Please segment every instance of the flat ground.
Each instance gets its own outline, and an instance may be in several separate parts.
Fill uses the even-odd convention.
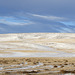
[[[23,75],[21,74],[26,75],[54,75],[58,74],[56,75],[64,74],[62,75],[69,73],[67,74],[69,75],[70,72],[71,74],[70,75],[73,73],[73,75],[75,74],[75,58],[73,57],[69,58],[65,57],[66,58],[54,57],[44,57],[46,58],[42,57],[37,58],[39,57],[34,58],[36,57],[29,58],[31,57],[27,58],[23,57],[25,58],[21,57],[21,58],[16,57],[18,58],[0,58],[0,75],[17,75],[15,74],[19,75]]]
[[[75,34],[73,33],[23,33],[19,34],[0,34],[0,74],[5,75],[17,75],[15,74],[19,75],[23,74],[23,75],[27,74],[25,75],[37,75],[35,74],[42,75],[50,75],[54,74],[53,75],[57,73],[75,73],[75,67],[74,69],[75,65]]]

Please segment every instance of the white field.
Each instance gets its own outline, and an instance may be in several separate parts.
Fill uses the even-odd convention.
[[[17,34],[0,34],[0,57],[75,57],[75,34],[73,33],[21,33]]]

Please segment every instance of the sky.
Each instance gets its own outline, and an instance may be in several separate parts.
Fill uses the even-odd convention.
[[[0,32],[1,34],[8,33],[50,33],[48,32],[55,33],[75,33],[75,0],[0,0]]]

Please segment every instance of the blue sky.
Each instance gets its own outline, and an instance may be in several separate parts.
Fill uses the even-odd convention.
[[[59,33],[57,32],[64,33],[75,33],[75,9],[74,11],[75,7],[75,0],[0,0],[0,33],[31,33],[35,32],[33,33],[38,32],[50,32]]]

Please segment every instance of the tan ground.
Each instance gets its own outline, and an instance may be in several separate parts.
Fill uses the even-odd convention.
[[[57,53],[61,55],[63,51],[64,52],[66,53],[70,53],[74,54],[75,52],[75,34],[73,33],[28,33],[30,34],[26,33],[22,33],[24,34],[0,34],[0,75],[23,75],[21,74],[26,75],[54,75],[58,74],[60,75],[62,72],[62,74],[67,73],[74,73],[75,75],[75,56],[73,57],[69,56],[71,57],[55,57],[57,55],[54,55],[54,57],[35,57],[31,57],[31,54],[29,57],[9,57],[12,56],[13,54],[13,52],[19,52],[28,53],[26,54],[31,53],[43,53],[41,54],[46,53]],[[61,54],[59,52],[51,51],[46,50],[46,46],[47,47],[52,48],[57,51],[61,51]],[[44,64],[39,66],[38,66],[34,68],[34,66],[38,65],[40,63]],[[33,66],[31,68],[23,69],[24,68],[29,66]],[[8,57],[10,58],[6,57],[2,57],[5,55],[10,56]],[[44,45],[45,49],[41,49]],[[53,66],[53,68],[49,67],[52,66]],[[30,49],[32,50],[27,50]],[[19,54],[18,56],[20,56]],[[19,50],[20,49],[22,50]]]
[[[1,71],[0,72],[1,72],[0,75],[4,74],[5,75],[13,75],[11,74],[16,75],[16,74],[19,75],[23,74],[30,75],[50,75],[48,74],[54,75],[58,73],[58,74],[65,73],[75,73],[75,58],[53,58],[55,57],[51,58],[46,58],[40,57],[42,58],[0,58],[0,65],[1,63],[0,67],[1,67],[5,68]],[[18,68],[25,67],[31,65],[36,65],[40,62],[41,63],[43,63],[43,65],[35,68],[24,69],[22,70],[23,69],[19,70],[18,69]],[[12,68],[17,68],[17,70],[13,71],[15,70],[6,70],[8,69],[12,69],[10,68],[14,69]],[[53,68],[50,68],[49,65],[53,65]],[[27,62],[27,64],[25,64],[23,63]],[[14,66],[9,66],[11,65],[16,65]],[[55,71],[59,71],[60,72],[55,72]],[[18,64],[22,64],[23,65],[20,65]],[[19,65],[19,66],[15,66],[17,65]],[[58,67],[59,66],[61,67]]]

